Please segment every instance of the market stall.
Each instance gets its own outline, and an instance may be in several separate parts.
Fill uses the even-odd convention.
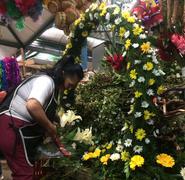
[[[12,37],[12,45],[16,43],[22,48],[20,41],[25,44],[25,50],[31,50],[28,54],[29,60],[22,66],[39,70],[51,68],[43,64],[52,64],[63,62],[58,59],[59,55],[64,58],[73,57],[76,65],[83,63],[82,50],[84,46],[88,49],[88,58],[92,60],[95,73],[87,82],[82,81],[75,91],[75,98],[73,89],[63,91],[58,97],[58,106],[55,114],[58,118],[57,125],[57,137],[54,141],[48,137],[39,145],[36,155],[34,179],[46,179],[103,180],[126,179],[131,180],[170,179],[174,180],[185,179],[185,87],[184,79],[185,59],[185,24],[184,20],[185,14],[185,1],[168,0],[164,1],[150,0],[104,2],[78,1],[69,1],[49,0],[43,2],[44,11],[48,13],[48,18],[44,26],[55,23],[56,28],[52,27],[36,38],[25,40],[26,28],[20,32],[15,30],[18,40],[13,33],[5,38]],[[0,89],[7,91],[7,84],[16,86],[20,81],[19,69],[15,59],[5,58],[1,63],[2,70],[0,75],[2,84]],[[65,153],[61,153],[61,146],[71,152],[70,158],[66,157]],[[30,26],[40,29],[37,21]],[[3,46],[8,45],[6,41],[2,35]],[[47,16],[42,14],[39,18],[43,19]],[[23,24],[27,26],[27,18]],[[7,27],[3,27],[4,34]],[[38,67],[34,64],[42,64]],[[5,49],[5,53],[10,52]],[[10,26],[15,27],[15,24]]]

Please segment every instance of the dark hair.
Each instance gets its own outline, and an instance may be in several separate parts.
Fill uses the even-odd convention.
[[[64,76],[68,76],[71,77],[76,76],[80,79],[78,80],[82,80],[84,76],[83,70],[80,64],[75,63],[75,60],[73,56],[65,56],[55,64],[53,68],[52,68],[46,72],[54,81],[56,86],[57,86],[63,83],[64,81]]]

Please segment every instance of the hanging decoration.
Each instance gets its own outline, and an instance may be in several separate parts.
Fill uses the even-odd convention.
[[[41,0],[8,0],[2,0],[0,3],[0,15],[1,19],[15,20],[16,22],[16,27],[18,30],[22,30],[24,27],[24,19],[25,17],[29,17],[33,19],[33,21],[36,21],[41,14],[43,9]]]
[[[3,91],[9,91],[20,83],[21,79],[19,68],[18,64],[16,59],[12,57],[6,57],[2,60],[0,60],[0,90]]]
[[[69,34],[72,27],[72,23],[77,19],[79,18],[80,14],[80,13],[85,12],[85,10],[89,7],[92,2],[92,0],[65,0],[61,1],[57,0],[48,0],[44,2],[50,12],[55,15],[55,24],[57,28],[62,29],[63,29],[66,34]]]

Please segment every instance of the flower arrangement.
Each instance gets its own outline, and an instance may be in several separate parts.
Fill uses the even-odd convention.
[[[77,64],[79,62],[80,46],[93,29],[99,25],[107,32],[111,46],[106,47],[106,52],[104,60],[105,68],[105,72],[96,75],[94,79],[89,84],[79,86],[78,92],[76,109],[84,120],[79,122],[79,126],[83,127],[83,130],[78,129],[75,139],[85,143],[88,142],[89,147],[83,151],[80,157],[85,167],[89,167],[94,170],[95,174],[97,175],[95,179],[153,179],[157,178],[164,179],[175,179],[175,176],[170,176],[179,172],[185,158],[183,147],[184,140],[177,139],[182,151],[177,155],[176,146],[168,137],[175,132],[173,130],[176,126],[170,124],[162,115],[161,111],[156,106],[155,99],[160,100],[166,89],[164,81],[165,74],[155,48],[148,33],[135,16],[133,16],[128,12],[124,12],[117,6],[107,6],[104,2],[99,5],[93,4],[87,9],[85,14],[81,14],[80,18],[76,20],[67,45],[65,50],[64,55],[70,54],[75,56]],[[114,35],[110,38],[109,31]],[[87,126],[92,128],[86,130]],[[185,122],[182,117],[181,122]]]

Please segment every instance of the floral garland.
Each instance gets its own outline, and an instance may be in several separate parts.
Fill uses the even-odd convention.
[[[0,87],[1,87],[0,89],[3,90],[7,91],[10,90],[15,87],[20,83],[21,79],[20,73],[17,61],[15,58],[9,57],[5,57],[4,59],[0,61]]]
[[[158,126],[159,122],[158,111],[153,101],[156,97],[158,98],[165,90],[162,79],[165,74],[160,67],[160,63],[157,58],[156,50],[152,45],[148,37],[148,33],[137,19],[136,17],[131,16],[129,12],[122,12],[118,6],[108,6],[104,3],[99,4],[101,5],[93,4],[87,9],[85,14],[81,14],[81,17],[75,21],[73,31],[71,32],[69,41],[64,52],[64,55],[71,54],[76,57],[77,62],[79,62],[79,57],[81,46],[80,46],[89,34],[90,34],[91,30],[99,25],[103,25],[108,32],[112,32],[114,34],[113,39],[118,35],[118,41],[121,45],[121,47],[113,50],[115,51],[111,54],[108,50],[108,55],[107,60],[113,67],[117,73],[121,74],[127,77],[128,86],[133,89],[133,97],[131,100],[131,105],[127,120],[122,129],[124,133],[122,137],[118,138],[117,142],[112,142],[105,145],[98,145],[95,151],[86,152],[83,156],[84,161],[95,159],[104,165],[108,164],[112,161],[122,161],[125,166],[125,173],[128,179],[130,172],[129,168],[134,171],[135,170],[142,167],[147,164],[151,166],[157,165],[157,164],[167,168],[171,168],[175,165],[175,161],[173,157],[165,153],[160,150],[156,150],[157,138],[160,133]],[[122,70],[126,68],[126,72]]]

